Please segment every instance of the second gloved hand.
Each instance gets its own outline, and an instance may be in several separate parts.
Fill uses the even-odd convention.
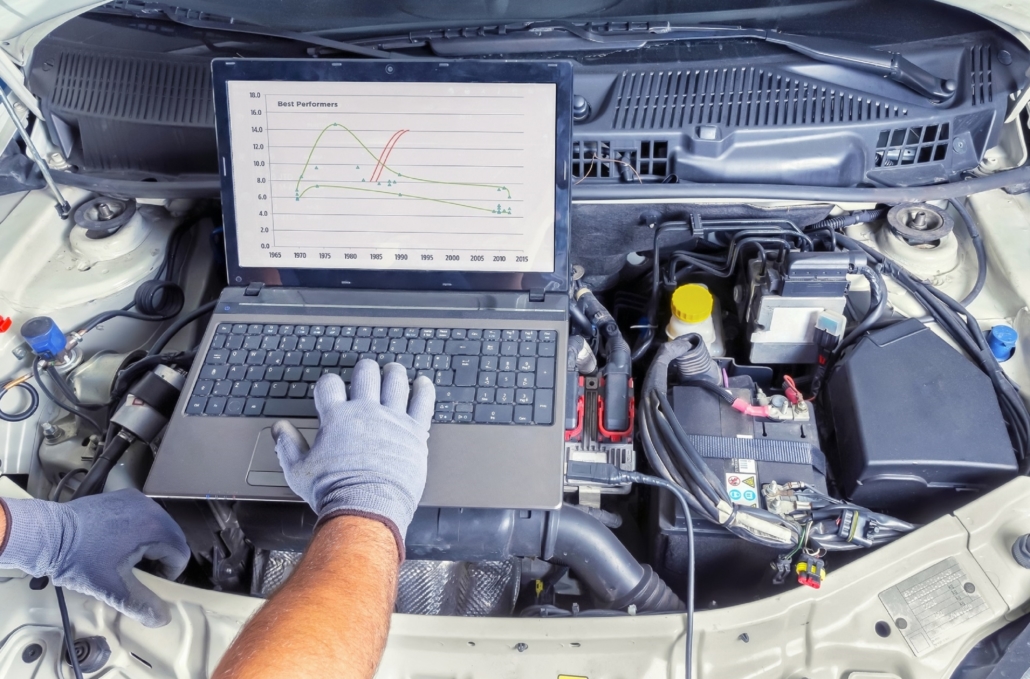
[[[424,489],[427,474],[428,438],[435,402],[435,387],[426,377],[419,377],[412,384],[410,406],[406,368],[396,363],[385,365],[381,379],[378,363],[365,359],[358,362],[353,371],[349,398],[344,383],[338,375],[324,374],[316,384],[314,396],[321,424],[311,448],[293,425],[285,421],[276,422],[273,428],[278,458],[288,484],[317,513],[319,525],[331,517],[346,515],[359,516],[381,520],[394,534],[402,560],[404,555],[403,539]]]
[[[6,511],[7,535],[0,535],[0,567],[14,567],[36,577],[49,576],[55,585],[92,596],[150,627],[162,626],[170,621],[170,614],[164,601],[141,583],[131,571],[142,558],[156,561],[161,575],[174,579],[185,569],[191,555],[185,537],[175,521],[155,502],[135,489],[125,490],[81,498],[62,504],[35,499],[0,500],[0,511]]]

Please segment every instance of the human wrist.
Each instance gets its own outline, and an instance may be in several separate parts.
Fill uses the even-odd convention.
[[[5,544],[0,552],[0,567],[14,567],[36,577],[51,574],[60,558],[60,546],[68,544],[72,538],[64,508],[56,503],[33,499],[2,500],[6,524]]]

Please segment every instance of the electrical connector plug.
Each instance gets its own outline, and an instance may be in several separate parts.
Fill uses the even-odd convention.
[[[629,483],[635,480],[636,475],[622,471],[613,465],[605,463],[574,461],[568,461],[566,468],[566,480],[571,481],[587,482],[599,485],[614,486]]]
[[[799,583],[814,589],[819,589],[826,576],[825,564],[823,560],[803,553],[795,568]]]

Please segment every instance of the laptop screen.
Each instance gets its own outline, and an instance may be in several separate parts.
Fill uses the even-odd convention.
[[[379,80],[364,79],[369,62],[336,62],[346,67],[317,78],[224,79],[224,111],[219,111],[220,143],[231,162],[231,199],[236,266],[241,270],[290,270],[294,275],[266,283],[303,283],[306,272],[339,273],[305,280],[350,282],[358,272],[377,272],[376,281],[387,282],[384,273],[433,272],[500,274],[506,288],[525,287],[514,274],[558,274],[556,250],[567,242],[567,236],[556,238],[556,230],[567,229],[567,212],[563,215],[556,172],[567,174],[567,164],[559,161],[559,77],[550,82],[519,82],[517,78],[491,78],[489,72],[505,65],[479,62],[488,71],[476,78],[422,62],[423,78],[411,64],[396,63],[397,78],[383,77],[390,69],[378,64]],[[474,63],[464,63],[463,71],[475,73]]]

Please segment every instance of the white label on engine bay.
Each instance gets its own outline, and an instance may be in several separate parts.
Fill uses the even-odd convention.
[[[757,464],[755,460],[746,458],[738,458],[733,460],[732,459],[733,469],[736,471],[743,474],[757,474]]]
[[[950,557],[879,593],[879,597],[915,656],[919,657],[960,637],[970,625],[980,625],[978,619],[985,615],[990,616],[992,611],[954,557]]]
[[[758,508],[758,488],[757,475],[752,473],[748,474],[744,473],[725,473],[726,493],[734,504]]]

